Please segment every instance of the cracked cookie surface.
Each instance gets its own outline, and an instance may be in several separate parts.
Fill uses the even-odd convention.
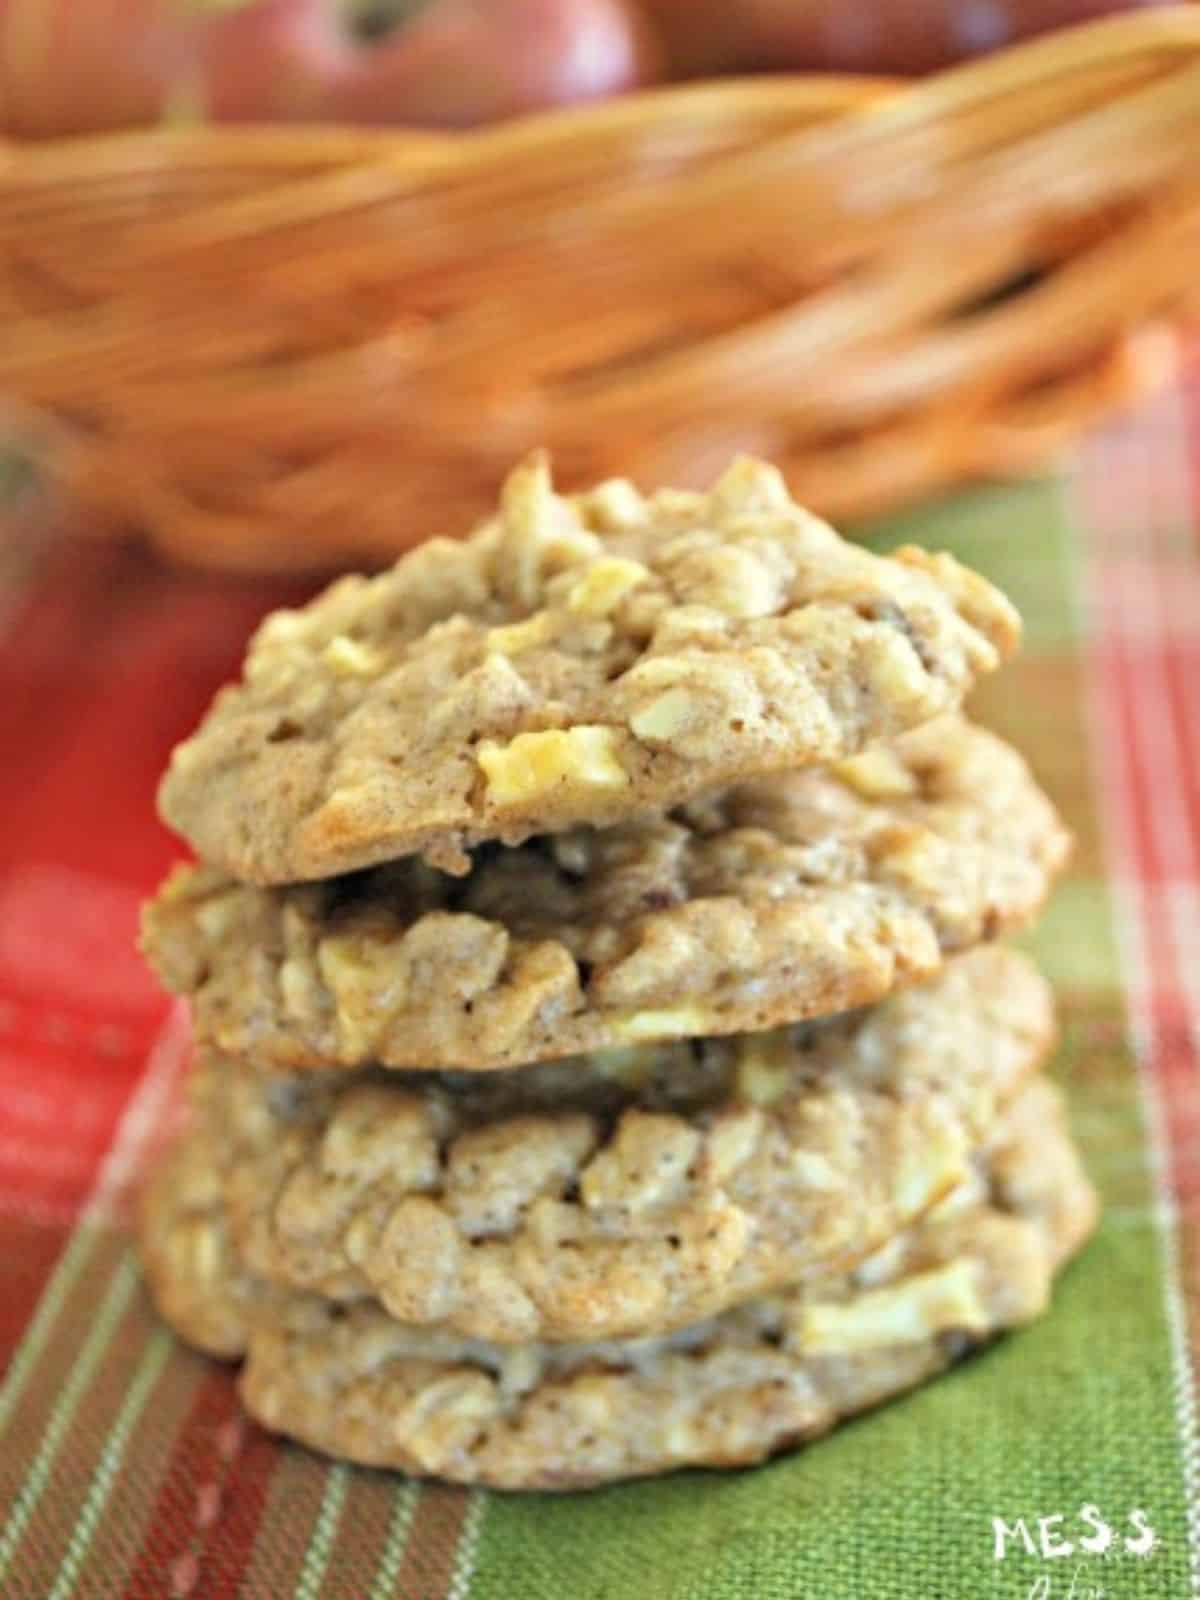
[[[761,1030],[866,1004],[937,971],[944,957],[1025,922],[1037,911],[1068,852],[1070,838],[1020,756],[995,736],[958,718],[943,718],[827,770],[801,771],[741,785],[675,811],[602,830],[579,829],[511,849],[483,848],[466,878],[449,877],[413,858],[323,884],[264,889],[236,884],[214,868],[178,868],[144,914],[143,948],[166,987],[191,998],[199,1038],[222,1051],[286,1070],[365,1065],[482,1071],[652,1040]]]
[[[929,1209],[962,1180],[1001,1112],[1047,1053],[1055,1031],[1049,988],[1024,957],[990,946],[956,959],[936,982],[845,1018],[771,1033],[650,1047],[498,1075],[310,1075],[290,1082],[223,1059],[207,1063],[194,1082],[198,1130],[220,1168],[232,1235],[247,1266],[263,1279],[349,1301],[373,1296],[398,1320],[501,1342],[626,1337],[688,1324],[814,1271],[864,1255]]]
[[[535,459],[510,476],[497,517],[465,541],[431,540],[379,578],[345,578],[306,608],[268,617],[251,643],[241,683],[223,690],[199,730],[176,750],[159,794],[163,816],[205,859],[241,880],[268,884],[325,877],[419,851],[446,872],[468,871],[465,848],[488,839],[511,844],[583,823],[607,825],[742,778],[836,760],[957,706],[978,676],[995,668],[1016,647],[1020,619],[996,589],[952,559],[907,547],[884,559],[850,543],[791,502],[778,472],[758,462],[737,462],[707,495],[667,490],[645,499],[627,482],[612,482],[568,499],[554,494],[545,465]]]
[[[1093,1225],[1097,1204],[1065,1129],[1059,1097],[1043,1079],[1021,1093],[979,1171],[915,1228],[896,1236],[851,1272],[830,1275],[659,1338],[567,1344],[497,1345],[404,1326],[369,1300],[346,1308],[310,1294],[270,1288],[247,1271],[226,1233],[221,1184],[202,1141],[187,1138],[160,1169],[144,1196],[140,1249],[151,1286],[163,1315],[189,1341],[221,1355],[245,1358],[240,1390],[249,1411],[265,1425],[335,1456],[424,1476],[505,1488],[569,1489],[696,1465],[745,1466],[825,1433],[841,1419],[916,1386],[1001,1330],[1030,1321],[1046,1308],[1053,1272],[1082,1242]]]

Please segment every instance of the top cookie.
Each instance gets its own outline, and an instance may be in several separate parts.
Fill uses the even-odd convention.
[[[792,502],[776,470],[746,459],[731,467],[708,495],[664,490],[647,499],[622,480],[567,499],[554,493],[545,461],[535,457],[509,476],[498,516],[465,541],[433,540],[377,578],[344,578],[304,610],[275,613],[251,642],[242,682],[222,690],[200,730],[176,749],[159,796],[163,816],[207,861],[248,882],[270,884],[325,877],[412,853],[453,874],[467,871],[466,847],[494,838],[509,844],[583,823],[603,826],[742,778],[836,760],[957,706],[978,675],[994,669],[1019,641],[1019,618],[1002,594],[951,558],[907,547],[884,559],[851,544]]]

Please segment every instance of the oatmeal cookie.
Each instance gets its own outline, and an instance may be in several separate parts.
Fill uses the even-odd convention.
[[[241,683],[223,690],[198,732],[177,748],[160,792],[162,814],[206,860],[240,880],[268,884],[326,877],[416,852],[448,873],[468,872],[467,846],[493,839],[509,844],[583,823],[607,825],[746,777],[835,760],[958,706],[971,684],[1016,648],[1020,619],[998,591],[950,558],[907,547],[884,559],[850,543],[790,501],[779,473],[752,460],[736,463],[707,495],[664,491],[646,500],[627,482],[611,482],[571,499],[555,495],[544,463],[533,459],[509,477],[498,516],[465,541],[433,540],[378,578],[345,578],[305,609],[272,615],[252,640]]]
[[[220,1059],[201,1070],[194,1086],[202,1133],[224,1173],[224,1203],[238,1252],[256,1277],[339,1299],[377,1298],[396,1320],[500,1342],[628,1337],[675,1328],[877,1247],[961,1183],[1001,1111],[1045,1056],[1054,1032],[1049,987],[1023,957],[992,946],[958,958],[935,983],[848,1018],[770,1033],[654,1047],[499,1075],[309,1075],[293,1083]]]
[[[218,1189],[193,1139],[158,1172],[143,1206],[142,1251],[150,1283],[162,1312],[186,1339],[218,1354],[246,1358],[240,1388],[248,1410],[266,1426],[333,1455],[419,1475],[510,1489],[570,1489],[692,1466],[744,1466],[819,1436],[842,1419],[921,1383],[997,1332],[1035,1319],[1047,1306],[1052,1273],[1081,1243],[1093,1225],[1096,1201],[1067,1135],[1056,1091],[1040,1079],[1025,1089],[997,1142],[987,1167],[921,1223],[854,1267],[660,1337],[624,1341],[506,1346],[405,1327],[372,1301],[345,1307],[306,1293],[268,1289],[246,1272],[226,1234]]]
[[[413,859],[321,884],[266,890],[237,884],[210,867],[177,870],[145,913],[143,948],[167,988],[191,997],[199,1038],[221,1051],[291,1071],[339,1065],[482,1071],[655,1040],[760,1030],[873,1002],[900,984],[929,977],[944,957],[1026,921],[1036,912],[1068,851],[1069,837],[1020,756],[996,737],[959,719],[946,717],[829,769],[792,773],[739,786],[661,817],[563,833],[512,849],[484,847],[466,878],[450,878]]]

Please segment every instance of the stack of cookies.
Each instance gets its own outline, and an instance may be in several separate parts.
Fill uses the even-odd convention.
[[[1089,1232],[1095,1204],[1041,1066],[1055,1034],[1050,994],[1025,959],[994,941],[1035,914],[1069,848],[1061,823],[1015,751],[961,716],[962,697],[1016,647],[1019,621],[1002,595],[951,559],[907,547],[886,560],[850,544],[793,504],[774,469],[743,460],[705,494],[664,491],[646,498],[622,480],[564,499],[538,459],[511,475],[497,516],[464,542],[431,541],[381,577],[343,579],[305,609],[272,615],[252,641],[243,675],[171,761],[161,808],[202,859],[174,872],[145,916],[144,949],[168,988],[191,998],[197,1044],[190,1127],[146,1189],[141,1252],[162,1314],[194,1345],[243,1362],[243,1400],[262,1423],[335,1455],[461,1482],[560,1489],[691,1466],[753,1463],[929,1377],[987,1338],[1044,1311],[1054,1272]]]

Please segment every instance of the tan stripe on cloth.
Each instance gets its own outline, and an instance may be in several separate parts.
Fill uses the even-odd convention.
[[[156,1517],[160,1488],[173,1465],[178,1441],[192,1415],[198,1391],[204,1384],[208,1364],[168,1339],[160,1373],[130,1434],[102,1504],[98,1502],[99,1485],[91,1485],[94,1524],[90,1530],[79,1524],[67,1531],[68,1558],[58,1576],[63,1579],[78,1560],[86,1561],[89,1576],[99,1570],[112,1585],[127,1583]],[[154,1361],[158,1348],[154,1341],[155,1328],[146,1343],[146,1364]],[[160,1580],[155,1592],[164,1592]]]
[[[323,1585],[320,1590],[321,1600],[368,1600],[386,1556],[394,1563],[395,1535],[406,1540],[405,1530],[412,1515],[404,1516],[405,1505],[412,1500],[416,1488],[387,1473],[359,1469],[350,1476],[338,1526],[330,1544]],[[406,1526],[397,1528],[398,1519]]]
[[[394,1592],[398,1596],[421,1596],[423,1600],[448,1600],[453,1588],[468,1511],[477,1494],[451,1486],[431,1484],[423,1487],[415,1510],[407,1544],[397,1577]]]
[[[115,1285],[134,1273],[133,1293],[115,1325],[92,1381],[84,1386],[66,1427],[60,1431],[52,1420],[58,1439],[41,1492],[33,1499],[22,1537],[14,1546],[14,1570],[24,1570],[27,1552],[36,1552],[40,1572],[45,1572],[45,1597],[65,1600],[70,1574],[86,1554],[106,1514],[111,1494],[122,1473],[132,1437],[141,1437],[149,1413],[149,1432],[153,1438],[161,1424],[158,1389],[170,1364],[171,1342],[144,1297],[128,1254],[124,1252],[114,1268]],[[119,1543],[126,1564],[135,1546],[127,1538]],[[105,1572],[115,1579],[117,1562],[115,1550]],[[28,1494],[33,1477],[31,1473],[21,1494]]]
[[[244,1593],[253,1596],[270,1596],[274,1600],[296,1595],[323,1508],[328,1515],[330,1500],[330,1477],[337,1469],[324,1460],[296,1447],[284,1446],[278,1453],[267,1489],[262,1515],[254,1542],[245,1565]]]
[[[5,1484],[5,1502],[11,1509],[0,1533],[0,1594],[9,1568],[21,1566],[21,1550],[30,1533],[45,1538],[44,1517],[39,1513],[48,1495],[52,1503],[69,1490],[63,1474],[85,1472],[94,1461],[83,1462],[72,1452],[82,1447],[76,1419],[82,1414],[92,1420],[91,1395],[97,1384],[103,1385],[110,1416],[113,1410],[110,1355],[139,1289],[127,1239],[107,1232],[96,1244],[66,1304],[66,1315],[59,1318],[59,1328],[72,1330],[50,1341],[11,1418],[11,1437],[38,1442],[27,1452],[3,1451],[13,1475],[11,1485]],[[129,1367],[118,1361],[122,1381],[129,1375]]]

